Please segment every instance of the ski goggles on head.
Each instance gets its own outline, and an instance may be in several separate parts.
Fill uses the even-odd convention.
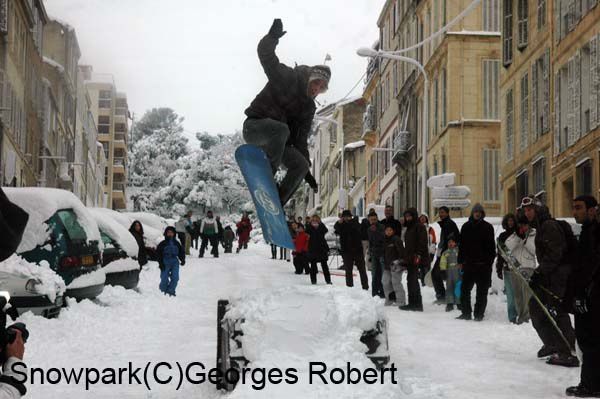
[[[524,197],[522,200],[519,208],[522,209],[528,206],[542,206],[542,204],[540,200],[536,198],[530,197]]]

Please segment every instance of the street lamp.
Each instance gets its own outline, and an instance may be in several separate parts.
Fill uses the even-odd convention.
[[[427,212],[426,205],[426,189],[427,167],[427,143],[429,124],[429,79],[423,65],[413,58],[403,56],[370,48],[363,47],[357,50],[357,54],[362,57],[374,58],[378,57],[391,59],[409,63],[416,66],[424,78],[424,116],[422,140],[422,167],[421,196],[420,207],[422,212]]]
[[[343,126],[338,123],[338,121],[332,118],[320,116],[316,115],[314,119],[324,122],[333,124],[336,128],[340,127],[342,135],[341,142],[341,178],[339,196],[340,196],[339,200],[341,204],[341,195],[346,195],[345,187],[346,183],[345,176],[345,144]],[[344,208],[346,207],[347,199],[348,198],[344,198]]]

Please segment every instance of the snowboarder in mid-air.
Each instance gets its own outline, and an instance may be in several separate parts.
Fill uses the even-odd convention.
[[[281,164],[287,169],[287,174],[278,187],[281,202],[284,206],[305,178],[313,190],[317,190],[316,182],[309,172],[310,163],[307,142],[316,108],[315,98],[327,90],[331,74],[330,68],[326,65],[308,66],[302,65],[291,68],[281,63],[274,52],[280,38],[286,34],[281,19],[275,19],[268,33],[258,44],[258,57],[269,81],[245,111],[247,117],[243,127],[243,135],[245,142],[263,149],[270,162],[274,174]]]

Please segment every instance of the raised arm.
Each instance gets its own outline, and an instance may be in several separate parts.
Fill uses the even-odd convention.
[[[280,19],[275,19],[269,32],[259,43],[257,51],[260,62],[269,80],[274,83],[284,81],[293,74],[293,69],[281,63],[280,62],[275,52],[277,46],[281,37],[287,33],[283,29],[282,23]]]

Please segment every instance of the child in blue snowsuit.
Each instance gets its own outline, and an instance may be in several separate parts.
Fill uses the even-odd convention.
[[[157,253],[161,275],[161,279],[159,287],[161,291],[166,295],[175,296],[175,293],[179,278],[179,267],[185,265],[185,250],[183,247],[175,238],[177,234],[174,227],[169,226],[165,230],[164,235],[165,239],[157,246]]]

